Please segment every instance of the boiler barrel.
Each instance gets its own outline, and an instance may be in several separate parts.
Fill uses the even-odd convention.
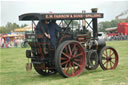
[[[98,39],[98,50],[101,50],[105,45],[106,47],[106,43],[104,39]]]

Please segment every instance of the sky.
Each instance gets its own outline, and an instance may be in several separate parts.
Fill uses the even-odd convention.
[[[24,21],[19,21],[18,16],[25,13],[47,13],[51,11],[54,13],[59,13],[82,12],[82,10],[86,10],[86,12],[91,12],[90,8],[98,8],[98,12],[103,13],[104,13],[104,17],[103,19],[99,19],[99,21],[103,21],[115,19],[115,16],[119,15],[122,12],[128,9],[128,0],[0,0],[0,26],[5,26],[7,22],[14,22],[20,25],[23,24],[30,24],[30,22]],[[123,18],[128,16],[128,14],[124,16],[123,17]]]

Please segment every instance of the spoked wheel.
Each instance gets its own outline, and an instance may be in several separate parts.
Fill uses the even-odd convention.
[[[94,69],[98,68],[99,65],[98,60],[98,56],[97,52],[92,50],[93,51],[90,51],[88,55],[87,60],[88,66],[87,64],[86,69],[90,70],[94,70]]]
[[[80,75],[80,73],[82,73],[85,67],[85,52],[83,48],[79,43],[80,42],[74,41],[66,41],[64,42],[60,45],[59,46],[56,51],[55,56],[55,65],[57,70],[62,76],[67,77],[71,77]]]
[[[107,46],[103,48],[100,53],[100,65],[103,70],[108,70],[115,69],[117,67],[118,63],[118,55],[115,49],[109,46]]]
[[[46,64],[45,63],[39,64],[35,64],[33,63],[34,68],[38,74],[39,73],[41,75],[46,76],[54,74],[58,73],[57,72],[54,67],[50,67]]]

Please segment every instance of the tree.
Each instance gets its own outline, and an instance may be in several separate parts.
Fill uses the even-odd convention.
[[[10,31],[5,28],[5,27],[1,26],[3,27],[0,27],[0,33],[5,34],[9,32]]]
[[[14,23],[8,22],[5,27],[5,28],[11,32],[11,31],[15,31],[13,30],[20,27],[18,24]]]
[[[104,21],[106,22],[100,22],[98,26],[99,26],[99,31],[100,31],[104,32],[106,28],[110,28],[111,27],[111,23],[108,21]]]
[[[4,28],[4,26],[0,27],[0,33],[5,34],[6,33],[10,33],[8,32],[15,31],[13,30],[20,27],[18,24],[14,23],[8,22],[5,26]]]
[[[23,28],[29,25],[26,24],[23,24],[19,27]]]

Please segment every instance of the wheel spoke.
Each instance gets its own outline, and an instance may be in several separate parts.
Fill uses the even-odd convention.
[[[110,65],[112,69],[112,64],[110,60]]]
[[[72,53],[75,49],[76,47],[76,45],[75,43],[72,49]]]
[[[60,64],[63,65],[69,62],[68,60],[66,61],[65,61],[62,63]]]
[[[109,61],[106,60],[103,65],[104,65]]]
[[[68,63],[65,65],[64,72],[66,70]]]
[[[106,68],[108,68],[108,63],[107,61]]]
[[[68,45],[68,50],[69,48],[70,55],[72,55],[72,53],[70,45]]]
[[[74,63],[72,63],[74,70],[75,72],[76,70]]]
[[[82,52],[80,53],[73,57],[75,57],[76,58],[84,54]]]
[[[79,67],[81,66],[77,63],[75,62],[74,62],[73,63]]]
[[[73,71],[72,66],[70,61],[70,65],[72,74],[74,74]]]
[[[76,49],[73,55],[73,57],[77,54],[77,50]]]
[[[109,56],[110,58],[114,53],[114,52]]]
[[[69,55],[63,52],[61,53],[68,58],[69,58]]]
[[[112,61],[109,61],[114,64],[116,64]]]
[[[66,46],[65,49],[65,51],[68,55],[68,51]]]
[[[74,59],[74,61],[80,61],[82,59]]]
[[[69,61],[69,65],[67,70],[66,73],[69,71],[70,66],[70,62]]]
[[[109,55],[110,57],[111,54],[111,50],[110,48]]]
[[[104,56],[108,56],[104,53],[103,54]]]
[[[116,58],[112,58],[110,59],[114,59]]]
[[[67,60],[67,58],[61,57],[61,60]]]

